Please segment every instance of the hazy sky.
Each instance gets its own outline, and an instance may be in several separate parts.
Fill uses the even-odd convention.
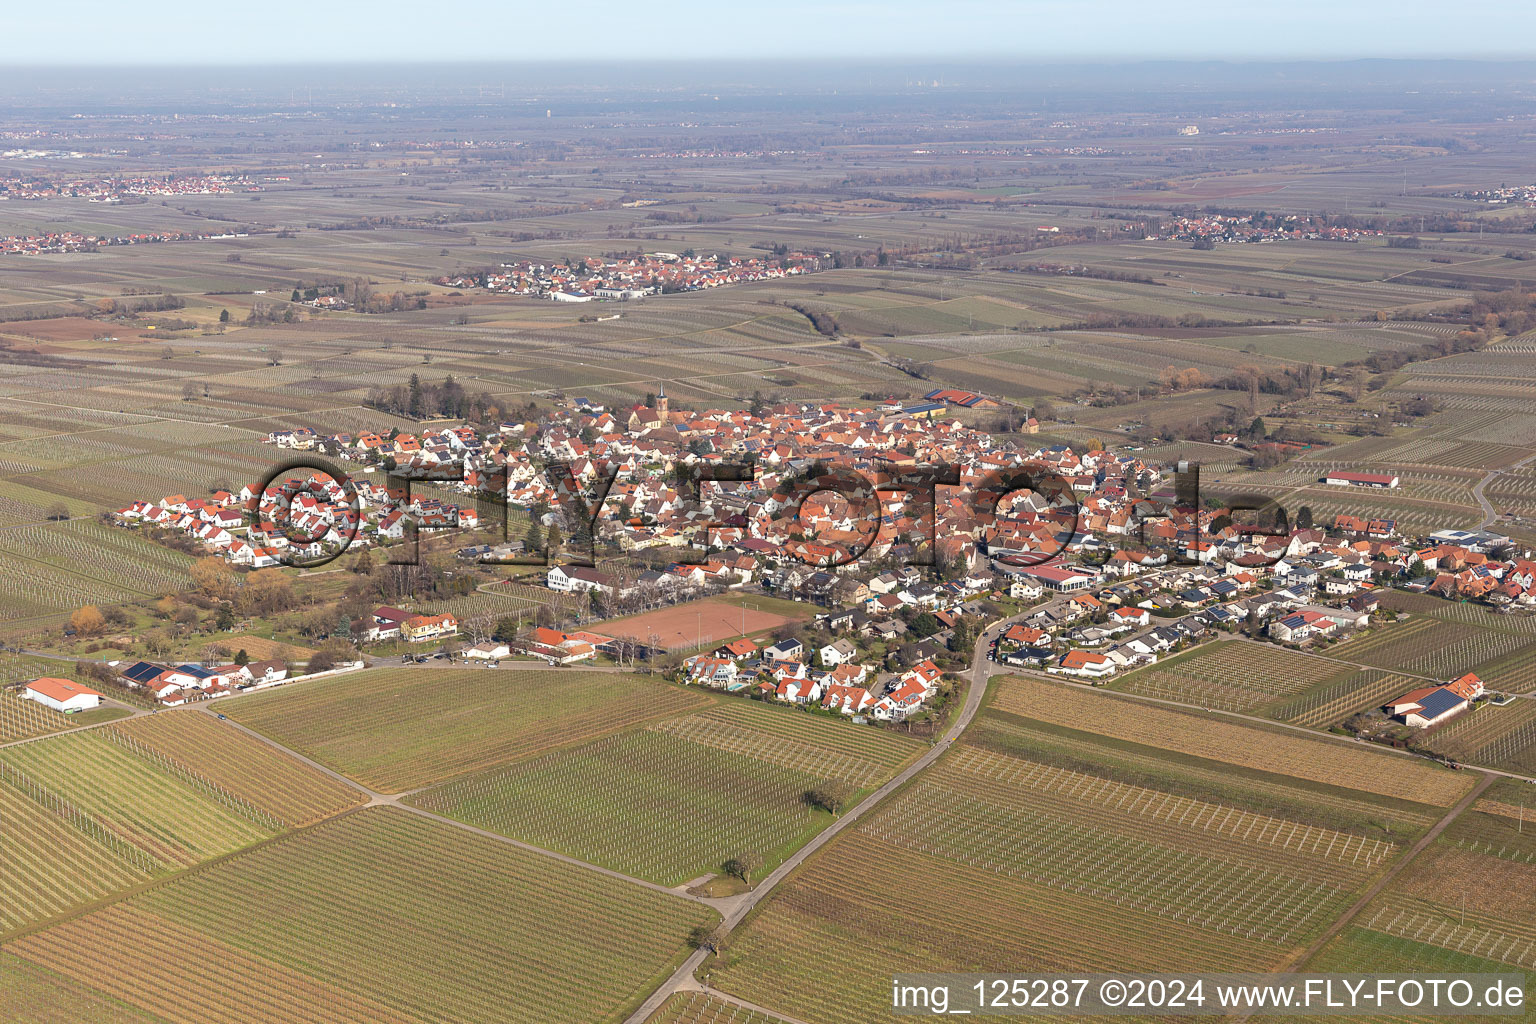
[[[1453,4],[1415,0],[964,0],[779,0],[751,3],[729,0],[693,4],[480,0],[474,3],[435,3],[418,0],[273,0],[247,5],[159,0],[56,0],[50,3],[7,4],[3,23],[5,64],[192,64],[423,60],[646,59],[824,56],[987,55],[1052,58],[1144,58],[1510,57],[1536,54],[1536,4],[1497,0],[1461,0]]]

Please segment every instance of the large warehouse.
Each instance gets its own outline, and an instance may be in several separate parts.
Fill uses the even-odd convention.
[[[66,679],[50,677],[42,677],[29,684],[24,691],[24,696],[59,711],[67,713],[94,708],[100,705],[104,695],[99,692]]]

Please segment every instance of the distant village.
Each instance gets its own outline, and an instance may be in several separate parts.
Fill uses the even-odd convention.
[[[355,465],[356,509],[333,479],[317,476],[195,497],[172,495],[133,503],[113,513],[121,524],[179,531],[235,565],[255,569],[405,539],[407,529],[462,532],[480,525],[475,503],[405,494],[400,474],[447,476],[439,488],[472,495],[505,473],[506,502],[532,517],[529,537],[458,548],[466,562],[503,560],[539,550],[535,534],[572,532],[567,490],[614,477],[591,533],[596,565],[548,564],[541,583],[553,595],[574,595],[577,620],[493,638],[480,629],[460,658],[490,662],[533,657],[551,664],[664,653],[587,628],[603,619],[726,592],[759,593],[811,603],[820,610],[806,631],[762,645],[744,637],[692,654],[677,669],[681,680],[798,705],[814,703],[851,715],[898,722],[921,711],[942,691],[944,673],[964,665],[982,625],[1004,608],[1020,617],[989,650],[997,662],[1090,682],[1104,681],[1227,631],[1298,648],[1322,645],[1371,625],[1383,592],[1394,587],[1536,613],[1536,563],[1492,531],[1448,529],[1406,537],[1392,520],[1344,515],[1279,535],[1231,522],[1224,509],[1177,507],[1162,470],[1127,452],[1000,442],[951,413],[997,403],[986,396],[953,388],[865,407],[787,402],[757,410],[671,410],[663,386],[651,401],[613,409],[579,396],[533,422],[504,422],[486,433],[466,425],[423,431],[320,435],[301,426],[270,433],[274,447],[320,452]],[[930,492],[879,487],[877,530],[843,497],[822,489],[794,505],[790,481],[840,465],[868,474],[921,466],[955,467],[958,484]],[[1481,681],[1465,676],[1440,687],[1411,691],[1387,707],[1414,727],[1439,723],[1484,696]],[[454,617],[380,608],[360,640],[439,641],[462,632]],[[1058,490],[1019,490],[986,505],[975,498],[989,476],[1025,467],[1052,475]],[[700,483],[697,499],[678,491],[676,468],[751,463],[753,480]],[[1324,479],[1339,488],[1392,489],[1395,474],[1334,471]],[[565,479],[544,472],[549,463],[569,470]]]
[[[139,232],[123,235],[99,235],[70,231],[61,231],[37,234],[0,236],[0,255],[30,255],[90,252],[109,247],[174,242],[247,237],[247,233],[227,231],[207,232],[177,231]]]
[[[773,258],[697,255],[691,250],[683,253],[655,252],[619,257],[590,257],[574,262],[547,264],[525,261],[503,264],[492,270],[438,277],[435,284],[460,289],[481,289],[501,293],[535,296],[558,302],[585,302],[597,300],[629,300],[666,292],[696,291],[734,284],[795,276],[820,268],[821,255],[791,252]]]
[[[1363,228],[1332,225],[1326,219],[1307,215],[1255,214],[1226,215],[1211,213],[1197,216],[1179,216],[1165,222],[1162,234],[1148,234],[1147,240],[1164,239],[1232,243],[1260,243],[1293,240],[1312,240],[1357,241],[1363,237],[1383,235],[1382,231]]]
[[[227,194],[262,191],[262,187],[250,178],[242,175],[180,177],[169,175],[157,177],[116,177],[49,180],[40,178],[0,177],[0,201],[8,199],[32,201],[60,198],[84,198],[92,202],[113,203],[132,197],[165,197]]]
[[[1451,198],[1462,199],[1492,205],[1502,205],[1515,204],[1536,205],[1536,183],[1487,189],[1457,191],[1450,194]]]

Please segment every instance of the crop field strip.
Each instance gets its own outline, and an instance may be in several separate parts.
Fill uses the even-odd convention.
[[[32,784],[72,806],[112,836],[166,866],[187,866],[270,836],[277,830],[247,803],[165,760],[147,758],[130,746],[105,735],[111,728],[56,736],[0,750],[6,774],[20,773]]]
[[[1532,642],[1531,637],[1424,616],[1392,624],[1383,629],[1355,636],[1329,648],[1328,657],[1408,672],[1436,679],[1451,679],[1469,670],[1477,672],[1491,688],[1523,692],[1527,682],[1536,682],[1536,676],[1529,671]]]
[[[1129,815],[1138,815],[1192,832],[1223,836],[1235,841],[1316,856],[1363,869],[1374,868],[1395,854],[1397,846],[1380,840],[1262,814],[1121,781],[1030,761],[971,746],[961,746],[952,753],[953,768],[1016,786],[1021,792],[1058,794],[1072,800],[1101,805]]]
[[[837,778],[863,787],[890,776],[920,751],[919,745],[895,734],[805,715],[785,714],[783,709],[767,708],[741,700],[726,701],[698,713],[662,721],[650,727],[681,738],[827,778]]]
[[[1241,712],[1253,711],[1278,699],[1292,696],[1348,670],[1334,663],[1276,648],[1236,642],[1218,644],[1170,664],[1158,664],[1134,673],[1113,687],[1134,693]]]
[[[461,780],[413,797],[410,802],[427,810],[630,875],[672,886],[718,869],[726,859],[751,851],[767,858],[803,836],[816,824],[804,797],[823,777],[694,742],[655,729],[610,736],[574,750],[563,750],[489,774]]]
[[[13,691],[0,691],[0,744],[66,730],[74,724],[65,716],[36,702],[23,698]]]
[[[889,1019],[889,977],[896,972],[1013,970],[1023,972],[1087,970],[1158,971],[1262,970],[1278,962],[1276,947],[1152,915],[1084,893],[1038,885],[1026,879],[884,843],[857,828],[825,847],[769,896],[732,940],[730,962],[713,967],[712,986],[807,1021],[847,1024],[875,1024]],[[865,865],[899,865],[910,885],[870,885],[865,883]],[[838,969],[830,974],[823,959],[806,951],[836,949]],[[996,908],[993,913],[977,913],[979,907]]]
[[[687,930],[709,916],[698,906],[392,809],[372,809],[346,816],[163,885],[121,904],[13,942],[7,951],[50,966],[174,1024],[283,1024],[312,1017],[314,1005],[327,1007],[327,1021],[392,1024],[583,1024],[608,1019],[681,955]],[[212,948],[215,974],[205,986],[179,983],[182,966],[169,960],[141,969],[127,967],[145,937],[165,937],[170,948]],[[271,893],[284,893],[283,912],[274,914]]]
[[[1322,728],[1341,721],[1353,714],[1378,707],[1394,697],[1419,687],[1425,680],[1374,669],[1363,669],[1352,673],[1341,680],[1317,688],[1269,709],[1267,713],[1278,720],[1314,728]]]
[[[1084,694],[1060,685],[1011,676],[999,688],[992,707],[1024,717],[1274,773],[1437,806],[1451,806],[1471,784],[1471,780],[1425,764],[1399,762],[1381,753],[1205,718],[1164,708],[1110,704],[1114,698]]]
[[[1222,839],[1091,802],[1045,799],[976,772],[950,769],[926,776],[863,826],[864,833],[895,846],[1029,880],[1035,884],[1080,893],[1156,916],[1260,942],[1289,945],[1318,930],[1346,905],[1347,894],[1367,875],[1367,869],[1311,856],[1288,857],[1280,848],[1269,852],[1227,845]]]
[[[362,794],[234,728],[194,709],[183,709],[135,719],[109,728],[196,774],[288,827],[306,826],[364,801]]]
[[[401,792],[501,765],[558,746],[595,738],[629,724],[674,715],[713,702],[701,693],[625,675],[540,669],[502,671],[489,676],[484,671],[384,669],[332,680],[322,687],[286,687],[230,703],[229,717],[376,790]]]

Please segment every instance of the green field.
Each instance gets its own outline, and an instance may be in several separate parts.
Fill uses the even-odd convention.
[[[248,802],[175,765],[144,756],[129,745],[106,735],[116,726],[104,729],[61,735],[0,750],[0,772],[6,783],[43,801],[63,801],[110,836],[153,859],[157,865],[183,867],[266,838],[280,829],[279,823]]]
[[[351,814],[106,909],[11,943],[5,950],[148,1013],[166,1024],[283,1024],[312,1019],[318,1005],[333,1024],[589,1024],[619,1020],[682,955],[688,930],[710,918],[699,906],[428,821],[398,810],[376,809]],[[202,950],[198,985],[186,985],[183,967],[173,957],[139,957],[145,947]],[[19,1024],[49,1019],[22,1015]]]
[[[463,780],[414,798],[416,805],[511,837],[668,886],[720,871],[726,859],[750,853],[772,865],[831,818],[808,807],[804,795],[823,781],[818,776],[680,738],[658,730],[643,730],[599,740],[592,744],[523,763],[508,770]]]
[[[642,720],[672,714],[710,702],[699,693],[625,674],[540,669],[488,672],[475,670],[402,668],[369,671],[313,684],[290,686],[230,703],[229,717],[370,787],[386,792],[401,792],[611,732]]]
[[[278,751],[234,727],[194,709],[181,709],[151,716],[142,716],[114,728],[144,750],[146,758],[165,760],[249,804],[288,827],[307,825],[363,802],[362,793]]]

